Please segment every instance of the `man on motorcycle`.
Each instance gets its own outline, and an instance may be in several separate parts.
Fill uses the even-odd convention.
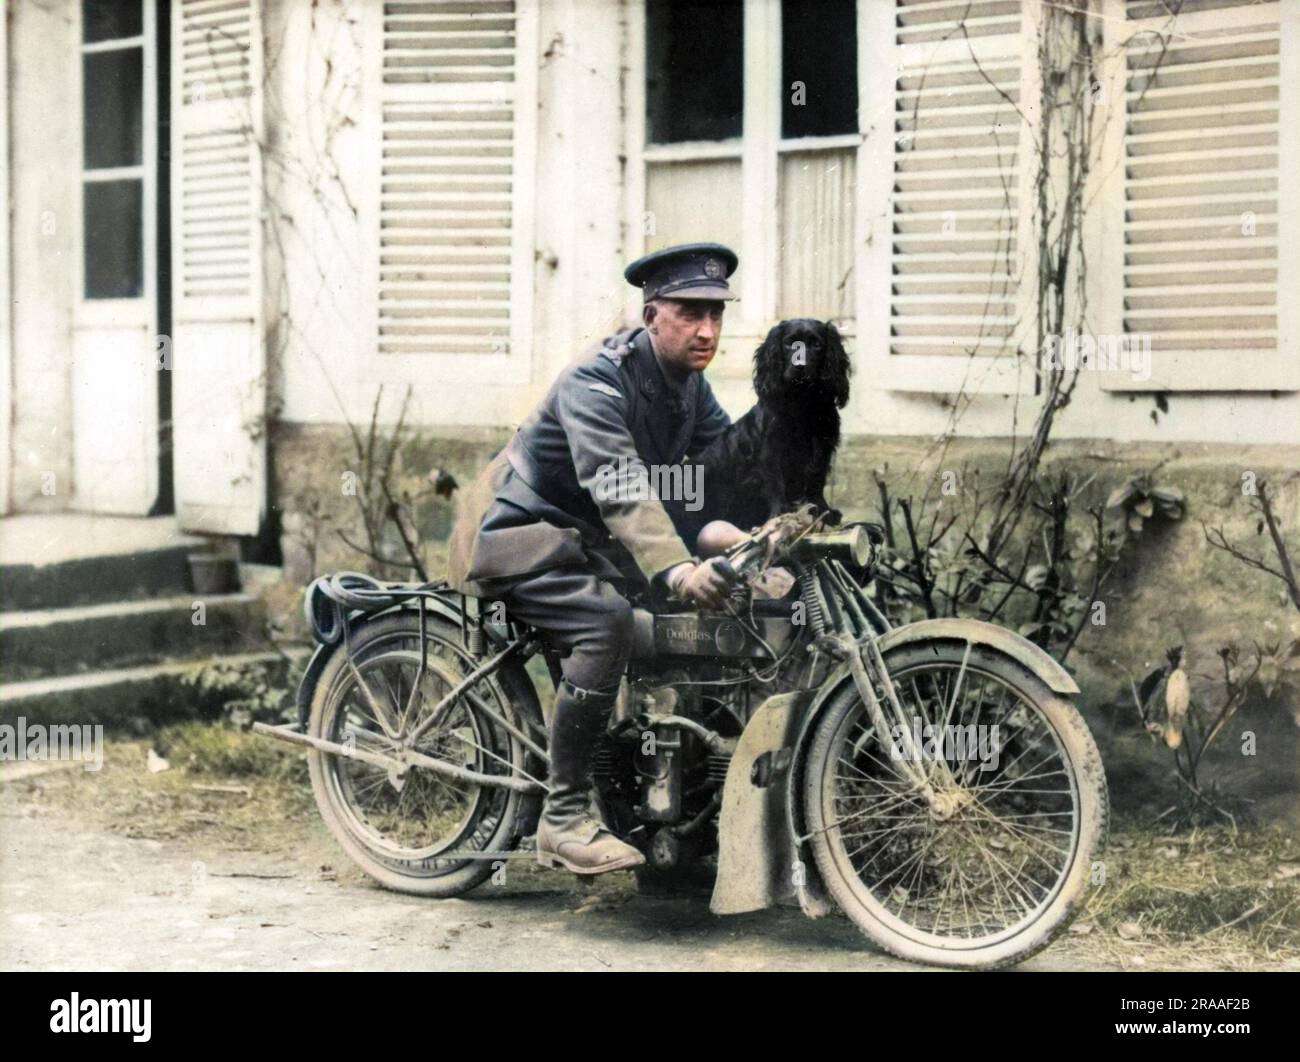
[[[691,558],[696,528],[682,498],[659,498],[650,487],[649,465],[672,466],[701,451],[731,424],[701,373],[716,355],[725,302],[735,298],[726,281],[738,265],[735,253],[720,244],[704,243],[670,247],[628,265],[624,278],[644,291],[643,326],[606,339],[598,353],[577,359],[562,371],[549,392],[469,492],[452,534],[448,578],[461,591],[504,602],[514,617],[539,629],[565,655],[550,728],[550,789],[537,830],[538,861],[588,875],[644,864],[643,855],[605,829],[590,802],[590,757],[615,699],[633,640],[632,608],[622,590],[658,579],[676,598],[716,607],[728,591],[728,581],[716,558],[700,563]]]

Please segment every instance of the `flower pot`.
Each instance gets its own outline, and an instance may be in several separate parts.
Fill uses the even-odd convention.
[[[193,553],[188,555],[188,560],[192,589],[198,595],[208,595],[237,592],[240,588],[240,582],[238,562],[237,558],[204,553]]]

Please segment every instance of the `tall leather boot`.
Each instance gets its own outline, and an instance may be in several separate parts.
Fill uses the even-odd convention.
[[[578,690],[564,680],[557,691],[551,727],[549,793],[545,801],[536,834],[538,861],[544,866],[560,865],[578,874],[596,874],[644,865],[643,853],[606,830],[591,802],[591,756],[617,694]]]

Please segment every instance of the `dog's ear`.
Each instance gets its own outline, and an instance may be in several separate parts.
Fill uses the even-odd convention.
[[[837,408],[844,408],[849,398],[849,388],[852,366],[841,337],[832,321],[826,321],[824,325],[825,333],[825,353],[823,363],[822,378],[832,384]]]
[[[763,342],[754,353],[752,378],[755,393],[760,402],[775,397],[780,388],[785,368],[782,362],[784,356],[782,340],[783,323],[779,323],[771,328]]]

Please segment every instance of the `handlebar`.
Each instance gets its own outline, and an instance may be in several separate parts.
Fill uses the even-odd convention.
[[[876,544],[871,525],[858,523],[828,531],[811,531],[817,524],[802,512],[778,516],[725,550],[723,556],[729,574],[739,577],[762,569],[778,557],[813,563],[822,559],[836,559],[856,568],[865,569],[873,565],[876,558]]]

